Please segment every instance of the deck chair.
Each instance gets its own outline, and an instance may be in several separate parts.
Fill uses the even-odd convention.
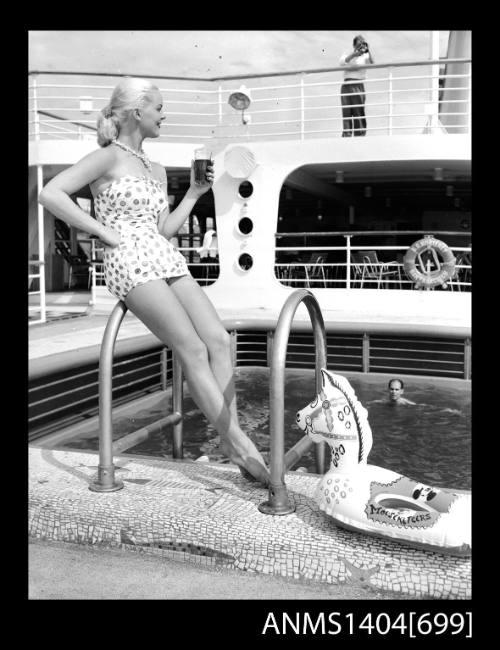
[[[399,288],[401,288],[401,277],[399,264],[396,262],[380,262],[378,259],[377,253],[374,249],[373,251],[362,251],[363,268],[361,280],[361,288],[365,280],[377,282],[377,289],[379,289],[381,285],[385,285],[386,289],[388,285],[387,280],[397,278],[399,281]]]
[[[324,255],[320,253],[315,252],[310,255],[309,260],[300,264],[290,265],[288,279],[292,280],[291,286],[311,288],[326,287],[326,278],[323,265],[325,261]]]
[[[312,283],[312,288],[317,288],[321,286],[326,289],[326,279],[324,269],[325,257],[321,254],[317,253],[313,253],[308,263],[305,267],[306,288],[311,288],[311,281]]]
[[[363,258],[361,252],[356,251],[352,251],[350,255],[351,276],[351,285],[354,289],[356,283],[360,283],[363,275]]]
[[[449,286],[452,292],[456,286],[459,292],[462,291],[462,287],[463,283],[470,283],[472,278],[472,267],[471,252],[464,252],[459,254],[456,261],[456,270],[454,278],[449,282]],[[463,290],[470,290],[470,287],[464,286]]]

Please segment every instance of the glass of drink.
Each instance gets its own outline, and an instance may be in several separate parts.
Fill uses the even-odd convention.
[[[213,164],[211,156],[205,146],[201,148],[194,151],[194,180],[197,185],[202,185],[208,182],[206,178],[207,168],[208,166]]]

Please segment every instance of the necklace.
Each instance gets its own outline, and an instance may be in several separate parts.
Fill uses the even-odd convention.
[[[130,153],[141,160],[144,165],[149,172],[153,171],[151,163],[149,159],[146,155],[142,148],[141,148],[139,152],[136,151],[127,145],[116,140],[116,139],[111,142],[116,145],[123,150]]]

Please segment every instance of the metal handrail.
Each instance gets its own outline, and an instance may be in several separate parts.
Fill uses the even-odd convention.
[[[312,232],[296,233],[281,233],[275,237],[302,237],[305,241],[307,237],[322,237],[338,235],[345,238],[347,245],[339,246],[318,245],[314,246],[300,245],[275,247],[275,256],[274,269],[277,280],[286,286],[295,286],[303,284],[307,287],[313,285],[313,288],[328,288],[333,285],[341,285],[348,289],[355,288],[353,283],[358,282],[361,289],[365,281],[367,284],[376,282],[379,289],[381,281],[386,285],[398,285],[399,289],[413,288],[413,280],[403,277],[404,262],[400,260],[380,260],[371,264],[381,273],[379,278],[360,277],[361,269],[365,269],[364,263],[353,261],[352,256],[353,251],[366,251],[370,250],[399,252],[408,250],[408,245],[396,245],[388,246],[375,244],[351,245],[351,239],[356,235],[385,235],[392,232],[399,235],[414,232],[422,233],[425,231],[408,231],[404,233],[398,231],[360,232],[342,232],[316,233]],[[471,288],[471,280],[470,273],[472,269],[471,260],[458,256],[455,267],[456,273],[449,283],[450,289],[467,290]],[[345,252],[345,261],[313,261],[306,259],[306,255],[320,251],[328,255],[330,251]],[[459,246],[449,245],[450,250],[456,253],[471,253],[472,246]],[[296,259],[290,260],[280,259],[278,255],[291,252],[297,254]],[[322,277],[309,278],[307,272],[312,269],[321,270]],[[398,274],[392,279],[383,276],[383,271],[393,271]],[[470,233],[446,232],[448,236],[457,235],[470,237]],[[340,269],[346,270],[338,277],[335,272]],[[301,270],[301,275],[297,276],[295,270]],[[433,234],[444,234],[434,230]],[[354,269],[354,277],[351,276]]]
[[[321,232],[315,231],[293,232],[285,232],[275,233],[275,238],[285,237],[308,236],[332,236],[336,235],[341,236],[345,236],[349,235],[356,236],[375,236],[380,235],[384,236],[389,235],[423,235],[428,233],[429,229],[425,230],[381,230],[375,231],[371,230],[333,231],[325,231]],[[432,229],[432,235],[453,235],[471,237],[470,231],[443,231]]]
[[[313,444],[312,440],[306,435],[285,454],[284,449],[284,393],[286,356],[289,336],[294,315],[299,305],[303,302],[307,308],[314,331],[315,353],[315,373],[317,394],[321,391],[322,383],[321,368],[326,368],[327,358],[327,347],[324,320],[317,300],[309,290],[299,289],[291,294],[282,307],[276,328],[272,350],[270,382],[270,404],[269,411],[270,433],[270,471],[269,500],[260,504],[257,508],[265,514],[282,515],[295,511],[295,505],[291,503],[288,497],[284,480],[285,468],[289,469]],[[325,472],[325,443],[320,443],[315,447],[316,468],[319,474]]]
[[[218,77],[206,77],[206,78],[182,76],[169,76],[145,74],[138,74],[95,72],[81,72],[42,70],[29,70],[28,76],[36,75],[73,76],[117,77],[138,76],[142,78],[173,80],[210,82],[219,81],[227,81],[256,78],[289,76],[300,74],[312,74],[335,71],[343,71],[350,66],[335,66],[332,67],[269,73],[257,73],[242,75],[237,75]],[[435,59],[398,62],[384,62],[377,64],[368,64],[356,66],[356,69],[369,68],[398,67],[440,65],[448,63],[470,63],[472,58],[464,57],[462,58],[457,58]]]
[[[193,98],[168,99],[167,103],[176,109],[168,112],[166,124],[170,132],[160,135],[168,140],[212,139],[226,141],[241,137],[240,120],[235,120],[235,112],[227,107],[226,94],[230,93],[232,81],[276,79],[276,86],[251,83],[248,89],[254,94],[252,111],[253,123],[245,133],[250,138],[293,136],[302,139],[320,134],[339,135],[342,123],[339,86],[346,81],[336,78],[350,66],[333,66],[325,68],[264,74],[257,74],[207,78],[173,77],[145,75],[160,81],[160,91],[171,94],[186,93]],[[370,135],[397,133],[400,129],[427,133],[444,128],[438,122],[438,118],[470,115],[470,94],[471,84],[470,57],[367,64],[356,68],[376,72],[368,81],[366,107],[376,113],[384,106],[388,106],[388,113],[371,115]],[[111,80],[128,75],[120,74],[32,71],[29,75],[32,79],[29,110],[34,113],[35,139],[52,134],[50,124],[40,131],[40,112],[45,108],[49,111],[65,111],[61,116],[51,115],[70,125],[76,123],[72,115],[81,111],[77,106],[64,107],[60,101],[56,108],[52,103],[63,98],[75,101],[81,99],[73,93],[66,98],[62,92],[50,92],[51,89],[109,90],[113,86],[37,82],[37,76],[70,76],[107,77]],[[397,84],[423,79],[430,81],[433,89],[437,88],[438,78],[447,80],[446,97],[426,96],[431,89],[419,82],[415,88],[398,88]],[[96,103],[88,111],[94,118],[77,120],[82,128],[95,123],[95,118],[106,98],[99,95],[90,98]],[[422,104],[422,111],[409,113],[394,112],[393,107],[404,104]],[[452,132],[457,128],[459,133],[466,127],[459,118],[443,125]],[[448,74],[441,68],[451,64],[462,65],[465,71],[461,74]],[[410,67],[416,74],[397,76],[395,71]],[[427,107],[429,103],[433,106],[433,123],[423,123],[429,115]],[[324,97],[336,98],[330,106],[316,104]],[[450,101],[459,107],[463,103],[465,111],[451,112]],[[280,78],[297,77],[297,83],[280,83]],[[265,113],[273,117],[276,113],[283,115],[283,119],[265,120]],[[202,94],[214,96],[214,101],[199,101]],[[314,129],[317,122],[325,122],[329,126],[324,129]],[[84,137],[74,129],[67,133],[69,137]],[[329,87],[333,92],[315,92],[319,86]],[[417,99],[403,98],[407,93],[417,93]],[[309,112],[323,111],[324,116],[312,116]],[[334,78],[317,80],[322,73]],[[449,93],[459,92],[465,96],[457,98]],[[270,132],[265,132],[265,126],[277,126]],[[174,116],[185,116],[189,121],[177,120]],[[180,81],[193,86],[182,89]],[[261,102],[273,104],[258,108]],[[200,89],[200,81],[209,87]],[[202,121],[191,121],[196,117],[203,117]],[[389,85],[378,89],[375,84]],[[440,67],[439,76],[433,69]],[[424,74],[430,66],[432,73]],[[297,110],[301,116],[297,124]],[[394,123],[400,119],[405,123]]]
[[[149,435],[150,431],[144,428],[132,433],[127,436],[127,441],[121,440],[113,445],[112,398],[112,378],[114,347],[119,329],[127,311],[125,303],[119,300],[113,309],[107,322],[101,346],[99,362],[99,461],[97,478],[89,486],[89,490],[97,492],[110,492],[119,490],[124,487],[123,481],[115,478],[115,467],[113,463],[113,453],[135,444]],[[173,403],[173,413],[162,420],[163,424],[174,423],[173,458],[182,458],[182,415],[182,370],[179,362],[173,353],[173,383],[172,387]]]

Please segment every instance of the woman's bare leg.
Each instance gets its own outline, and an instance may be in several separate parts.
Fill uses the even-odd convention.
[[[223,325],[213,305],[196,281],[190,275],[170,280],[170,286],[183,306],[200,338],[205,344],[208,350],[210,366],[222,392],[234,422],[241,431],[240,437],[244,436],[249,440],[241,430],[238,423],[234,377],[230,348],[230,337]],[[266,462],[250,440],[249,442],[254,447],[253,456],[259,458],[264,466]],[[222,440],[224,453],[229,453],[224,448],[224,440]]]
[[[224,451],[232,461],[243,467],[256,479],[267,485],[269,480],[269,475],[260,455],[251,441],[245,436],[232,416],[218,382],[210,366],[207,348],[196,331],[190,317],[174,292],[163,280],[156,280],[136,287],[130,291],[125,301],[127,306],[162,342],[175,350],[190,388],[193,399],[220,435]]]
[[[234,381],[234,374],[231,356],[230,343],[230,337],[223,325],[213,305],[196,281],[190,276],[184,276],[170,280],[170,286],[183,306],[191,321],[198,335],[207,347],[211,367],[225,398],[227,404],[233,418],[237,421],[236,397]]]

